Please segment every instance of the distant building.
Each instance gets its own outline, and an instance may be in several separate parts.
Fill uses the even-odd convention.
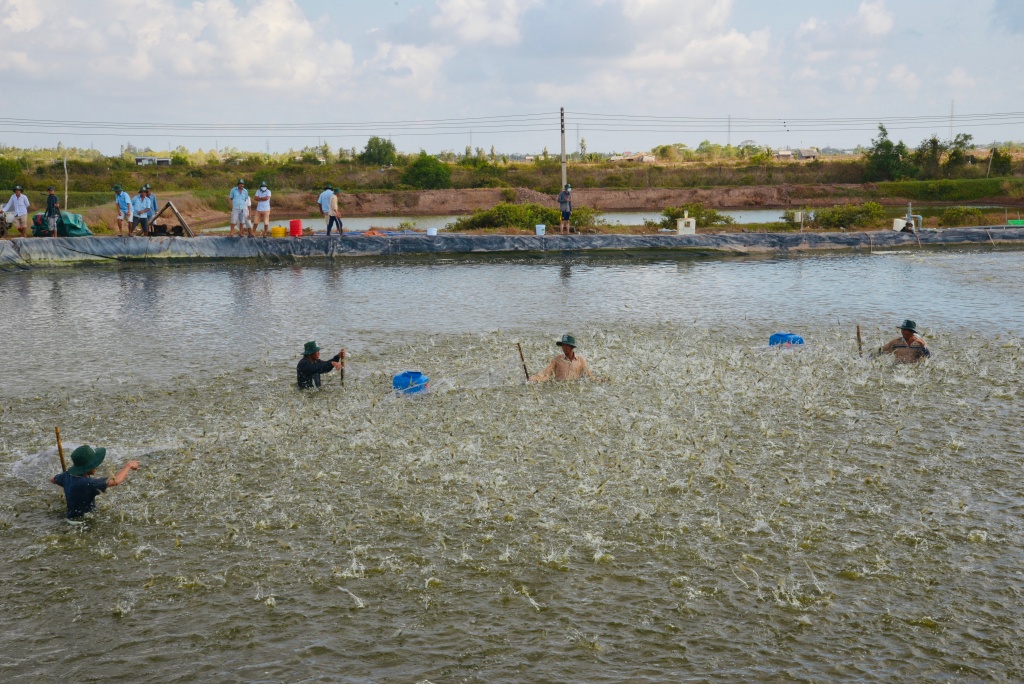
[[[135,156],[135,161],[136,165],[141,166],[155,165],[158,166],[170,166],[172,162],[171,158],[167,158],[150,156]]]
[[[653,155],[644,153],[632,154],[627,153],[623,155],[615,155],[609,158],[610,161],[618,161],[642,163],[652,163],[656,162],[656,157]]]
[[[776,159],[785,160],[791,160],[795,157],[792,151],[787,149],[782,149],[775,152]]]
[[[813,148],[801,148],[796,151],[796,155],[798,159],[807,160],[815,160],[819,158],[820,154],[818,150]]]

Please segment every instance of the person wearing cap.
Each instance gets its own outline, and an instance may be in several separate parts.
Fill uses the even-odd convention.
[[[2,210],[5,212],[13,212],[14,216],[14,221],[13,225],[18,228],[21,233],[22,237],[27,237],[28,221],[27,217],[30,206],[27,196],[23,194],[21,185],[15,187],[12,195]]]
[[[329,209],[330,213],[327,225],[327,235],[330,237],[332,225],[336,224],[340,236],[343,232],[343,228],[340,213],[339,201],[341,189],[336,186],[330,199]]]
[[[151,207],[146,191],[145,187],[140,187],[139,193],[132,200],[132,210],[133,216],[130,227],[129,234],[133,233],[136,226],[140,226],[142,235],[147,236],[149,232],[149,220],[154,216]]]
[[[268,236],[270,216],[270,204],[271,192],[268,188],[267,183],[263,181],[254,195],[257,202],[255,212],[252,228],[253,233],[258,229],[261,222],[263,223],[263,228],[262,237],[266,238]]]
[[[57,237],[58,222],[61,216],[59,198],[55,195],[55,186],[49,186],[48,189],[47,203],[44,215],[47,221],[47,226],[49,237]]]
[[[875,355],[892,354],[898,363],[914,363],[926,358],[930,357],[930,352],[924,339],[917,330],[915,321],[907,319],[898,328],[901,332],[901,336],[894,339],[879,348]]]
[[[331,223],[331,200],[335,195],[332,185],[327,183],[323,191],[318,197],[318,204],[327,224],[328,230],[330,229]]]
[[[596,379],[592,374],[586,361],[582,356],[575,353],[577,343],[575,337],[570,334],[565,334],[554,343],[561,348],[562,353],[554,357],[541,372],[529,378],[530,382],[542,382],[552,379],[559,381],[580,379],[584,376],[592,380]]]
[[[63,487],[67,508],[66,518],[71,519],[80,518],[94,509],[96,496],[104,492],[107,488],[117,486],[124,482],[131,470],[137,470],[139,466],[138,460],[130,460],[112,478],[98,478],[90,477],[105,458],[106,449],[101,447],[93,449],[90,445],[81,445],[72,452],[71,457],[73,464],[71,468],[51,478],[51,483]]]
[[[124,191],[120,185],[113,185],[115,203],[118,213],[116,222],[117,226],[118,236],[122,235],[122,231],[126,221],[128,225],[127,235],[131,236],[131,223],[133,219],[131,198],[128,193]]]
[[[230,238],[234,236],[235,227],[238,226],[239,232],[239,237],[242,237],[246,228],[247,212],[247,208],[249,200],[249,196],[243,179],[238,179],[236,186],[229,192],[229,200],[231,204],[231,215],[229,233]]]
[[[559,194],[557,199],[561,213],[560,233],[566,233],[571,232],[570,223],[572,207],[571,185],[566,184],[563,189]]]
[[[297,366],[297,381],[299,389],[321,388],[321,375],[335,369],[341,369],[346,352],[344,348],[336,355],[327,361],[320,360],[320,348],[314,340],[305,344],[303,355]]]
[[[157,198],[153,192],[150,184],[146,183],[144,186],[146,193],[147,198],[149,201],[153,214],[151,214],[151,218],[155,218],[156,214],[159,209],[158,202]]]

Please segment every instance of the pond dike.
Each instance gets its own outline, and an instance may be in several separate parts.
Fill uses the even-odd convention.
[[[892,231],[821,233],[757,233],[626,235],[471,235],[465,234],[370,236],[349,233],[341,237],[311,236],[297,238],[167,237],[149,238],[95,237],[69,238],[18,238],[0,242],[0,271],[85,264],[156,263],[248,260],[274,262],[299,262],[306,260],[426,255],[517,254],[558,255],[568,253],[634,256],[662,252],[688,253],[696,256],[765,255],[827,251],[866,251],[933,248],[978,245],[1024,247],[1024,227],[993,226],[923,231],[917,235]]]

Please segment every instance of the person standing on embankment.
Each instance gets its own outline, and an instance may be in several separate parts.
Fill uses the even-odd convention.
[[[24,195],[21,186],[15,186],[14,192],[4,207],[3,212],[14,212],[14,221],[13,225],[17,227],[21,233],[22,237],[27,237],[27,217],[30,203],[26,195]]]
[[[141,226],[142,236],[148,236],[149,232],[149,219],[152,218],[152,213],[149,199],[147,195],[145,187],[140,187],[140,191],[132,200],[132,211],[134,216],[132,217],[129,233],[133,232],[136,225]]]
[[[332,227],[336,223],[339,237],[343,232],[343,228],[340,213],[339,201],[340,197],[340,188],[334,187],[332,195],[330,199],[330,216],[327,225],[327,235],[330,236]]]
[[[263,222],[263,228],[262,237],[265,238],[268,236],[270,216],[270,204],[271,192],[268,188],[267,182],[263,181],[254,195],[257,201],[255,211],[255,215],[252,224],[252,233],[254,234],[259,227],[260,223]]]
[[[133,217],[132,212],[132,205],[130,196],[124,191],[120,185],[113,185],[115,203],[118,213],[116,221],[118,235],[121,235],[127,221],[127,234],[131,236],[131,226]]]
[[[322,214],[325,220],[327,229],[329,231],[331,227],[331,200],[334,196],[334,191],[331,184],[326,184],[324,190],[319,196],[317,201]]]
[[[60,204],[59,199],[56,195],[54,186],[50,186],[48,189],[47,204],[45,212],[45,216],[47,221],[47,227],[50,237],[57,237],[57,229],[60,218]]]
[[[566,184],[563,189],[559,194],[557,199],[561,215],[560,232],[564,234],[571,232],[570,220],[571,221],[572,206],[571,185]]]
[[[238,179],[236,186],[229,192],[229,200],[231,204],[231,215],[229,231],[229,237],[233,237],[236,225],[239,227],[239,237],[243,237],[246,226],[247,202],[249,198],[243,179]]]

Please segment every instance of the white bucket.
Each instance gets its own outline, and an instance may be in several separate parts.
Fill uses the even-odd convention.
[[[439,230],[435,227],[428,227],[426,232],[427,236],[436,236],[438,231]]]
[[[546,225],[544,224],[537,224],[535,227],[536,235],[541,236],[545,235]]]

